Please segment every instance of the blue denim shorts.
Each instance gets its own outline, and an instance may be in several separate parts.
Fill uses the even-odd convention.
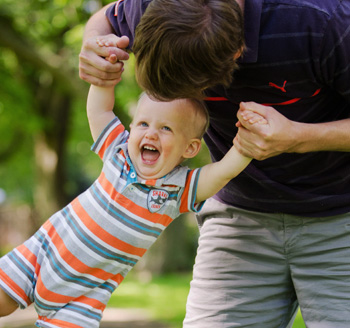
[[[280,214],[272,214],[253,212],[231,207],[210,198],[198,216],[200,231],[199,244],[187,306],[183,328],[231,328],[235,327],[282,328],[290,327],[299,305],[307,328],[350,328],[350,214],[319,218],[311,218]]]

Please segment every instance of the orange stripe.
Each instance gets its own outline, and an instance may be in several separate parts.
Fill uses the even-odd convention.
[[[108,280],[114,276],[113,274],[99,268],[93,268],[85,264],[72,254],[66,247],[63,240],[58,234],[55,229],[55,228],[50,221],[47,221],[45,229],[47,229],[47,232],[50,237],[52,242],[56,247],[60,255],[65,262],[69,264],[70,267],[79,272],[88,274],[104,281]]]
[[[93,298],[90,298],[84,295],[82,295],[77,297],[64,295],[53,292],[46,288],[44,284],[42,283],[41,279],[38,279],[38,282],[36,286],[36,290],[39,295],[48,302],[59,303],[67,304],[72,301],[82,303],[103,311],[106,305],[98,300]]]
[[[150,179],[152,180],[147,180],[146,179],[145,184],[151,186],[155,186],[157,181],[157,179]]]
[[[23,244],[16,248],[23,256],[35,269],[35,273],[37,276],[39,275],[41,266],[37,263],[37,256],[33,253]]]
[[[40,277],[39,276],[36,286],[36,290],[40,297],[46,300],[47,301],[55,303],[61,303],[66,304],[73,300],[74,298],[75,297],[63,295],[53,292],[46,288],[46,287],[43,283]]]
[[[11,290],[15,293],[28,304],[28,305],[32,303],[28,296],[25,293],[22,288],[21,288],[4,272],[1,268],[0,270],[0,275],[2,279]]]
[[[115,276],[110,279],[111,280],[116,282],[117,283],[119,284],[117,285],[121,284],[122,280],[123,282],[124,277],[120,274],[116,274]]]
[[[75,324],[60,320],[56,319],[49,319],[46,317],[39,316],[39,319],[45,322],[47,322],[51,324],[58,326],[56,327],[67,328],[84,328],[81,326],[75,325]]]
[[[118,124],[108,136],[107,138],[101,147],[98,153],[98,154],[102,160],[106,150],[111,144],[125,129],[123,125],[122,124]]]
[[[119,239],[108,232],[99,226],[89,215],[85,210],[77,198],[71,204],[76,214],[81,218],[85,225],[92,233],[100,238],[105,242],[114,247],[124,252],[135,255],[140,256],[144,256],[146,249],[133,246]]]
[[[83,304],[88,305],[94,308],[95,309],[103,311],[105,309],[106,305],[106,304],[103,303],[96,299],[91,298],[84,296],[86,295],[81,295],[81,296],[75,299],[74,298],[74,302],[78,302]]]
[[[164,226],[167,226],[173,221],[172,218],[167,215],[163,215],[158,213],[152,213],[143,207],[136,204],[128,198],[117,192],[112,184],[108,180],[102,172],[98,180],[103,189],[110,195],[110,197],[123,207],[128,209],[132,213],[149,221],[154,223],[158,223]]]
[[[186,185],[185,186],[184,191],[181,197],[180,213],[183,213],[188,212],[189,206],[188,200],[190,188],[192,176],[194,172],[195,171],[190,171],[188,174],[186,181]]]

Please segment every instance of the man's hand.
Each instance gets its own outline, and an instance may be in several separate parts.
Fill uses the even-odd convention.
[[[125,50],[129,43],[129,39],[125,36],[121,37],[117,37],[116,35],[108,35],[109,39],[113,40],[114,46],[99,46],[98,41],[99,37],[91,37],[84,41],[82,47],[79,57],[79,74],[80,78],[89,83],[99,86],[113,86],[120,82],[124,64],[121,61],[129,59],[129,55]]]
[[[240,108],[237,114],[239,121],[237,124],[238,132],[234,140],[234,144],[238,151],[244,155],[258,160],[262,160],[287,152],[294,152],[297,145],[298,140],[297,136],[299,131],[300,123],[289,120],[273,108],[264,106],[253,102],[246,103],[241,103]],[[251,111],[259,114],[266,119],[267,124],[254,124],[250,115]]]

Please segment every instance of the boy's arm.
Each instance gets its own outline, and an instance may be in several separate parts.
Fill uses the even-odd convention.
[[[99,87],[91,84],[87,100],[87,114],[91,132],[94,141],[96,141],[99,136],[103,130],[116,116],[113,111],[115,99],[114,90],[114,86],[110,87]]]
[[[245,169],[252,159],[244,156],[238,152],[236,148],[233,145],[231,148],[221,160],[217,162],[208,164],[204,166],[201,170],[199,177],[197,188],[196,203],[203,201],[213,196],[221,189],[232,179],[235,177]]]
[[[200,202],[214,195],[227,184],[230,180],[234,178],[245,169],[247,165],[251,162],[252,158],[245,156],[239,152],[235,146],[232,146],[230,150],[226,154],[220,161],[206,165],[201,170],[198,182],[197,190],[196,203]],[[242,119],[245,123],[245,125],[254,126],[254,125],[261,126],[269,126],[269,123],[265,116],[261,113],[257,113],[246,108],[242,114]],[[238,128],[241,124],[237,124]]]

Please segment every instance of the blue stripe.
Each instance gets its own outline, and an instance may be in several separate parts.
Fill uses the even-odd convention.
[[[66,208],[65,210],[64,208],[64,213],[65,213],[67,218],[72,224],[78,234],[83,238],[85,242],[105,255],[112,258],[121,260],[125,262],[129,262],[130,263],[135,264],[138,262],[130,260],[124,258],[120,256],[116,256],[112,253],[107,252],[102,249],[92,242],[81,233],[81,232],[74,222],[69,213]]]
[[[68,275],[62,269],[57,263],[51,251],[48,246],[50,246],[49,245],[46,240],[44,240],[42,236],[38,236],[42,239],[42,244],[46,247],[46,251],[49,256],[50,256],[51,262],[54,266],[64,277],[69,279],[69,280],[81,282],[85,284],[85,285],[89,285],[93,287],[98,287],[99,285],[100,284],[92,283],[83,279]]]
[[[8,255],[26,272],[30,276],[32,280],[34,280],[34,276],[31,271],[30,271],[15,257],[14,252],[12,252]]]
[[[175,191],[170,191],[166,190],[166,187],[158,186],[160,187],[155,186],[152,188],[147,187],[147,185],[144,185],[140,184],[138,185],[139,189],[143,189],[144,191],[149,192],[151,190],[163,190],[167,192],[169,196],[168,197],[167,199],[169,200],[172,199],[177,199],[178,195],[179,194]]]
[[[95,186],[92,186],[93,193],[95,194],[95,195],[108,210],[120,218],[124,221],[133,226],[136,227],[141,230],[152,233],[153,234],[160,235],[160,232],[150,229],[144,227],[130,220],[129,220],[116,211],[106,202],[105,202],[97,192]]]
[[[79,308],[79,307],[72,305],[68,304],[63,308],[68,308],[68,309],[70,308],[76,310],[78,312],[88,315],[90,317],[94,317],[98,320],[100,321],[101,319],[101,315],[95,314],[87,310]]]
[[[124,164],[123,162],[123,164],[118,161],[117,161],[116,157],[113,157],[112,159],[115,164],[119,167],[121,172],[122,172]]]

